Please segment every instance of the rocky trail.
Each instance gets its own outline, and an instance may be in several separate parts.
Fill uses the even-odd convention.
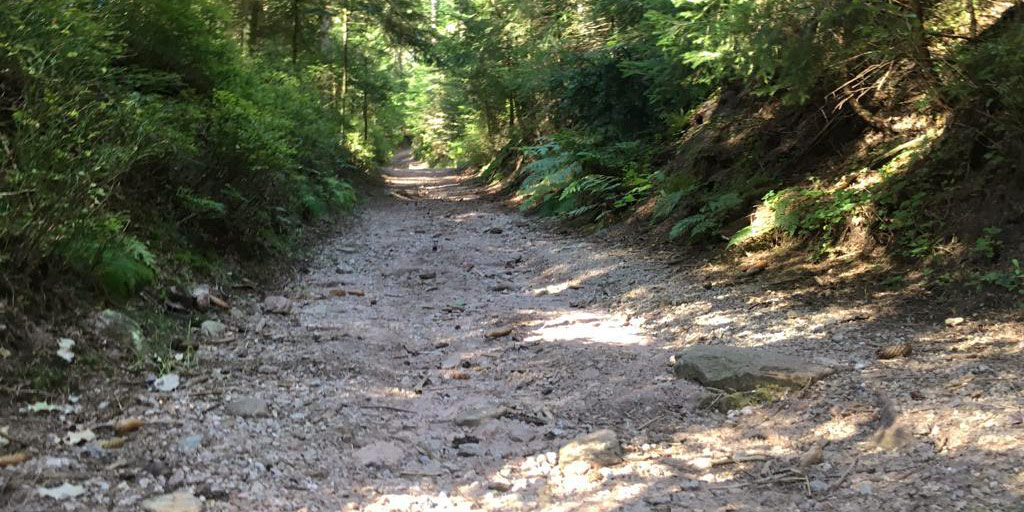
[[[0,469],[0,506],[5,510],[295,511],[384,510],[722,511],[767,510],[1024,510],[1024,384],[1021,360],[1024,329],[1012,319],[972,317],[946,320],[957,313],[882,293],[840,297],[830,293],[827,276],[780,276],[721,267],[696,259],[678,265],[674,255],[561,232],[494,201],[457,171],[424,168],[404,152],[386,172],[389,189],[372,197],[339,238],[325,244],[315,263],[282,290],[231,297],[234,309],[220,317],[175,383],[106,383],[58,411],[32,412],[22,399],[3,406],[4,438],[20,442],[32,459]],[[710,387],[673,375],[672,359],[694,344],[768,350],[708,361],[676,361],[680,375],[702,378]],[[737,381],[711,379],[711,375],[736,369],[757,388],[748,394],[730,393]],[[911,342],[911,354],[882,360],[876,349]]]

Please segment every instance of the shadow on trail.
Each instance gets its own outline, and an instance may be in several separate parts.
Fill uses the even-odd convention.
[[[457,329],[425,341],[455,348],[467,382],[506,382],[512,392],[486,398],[515,412],[459,432],[478,441],[478,450],[467,455],[448,440],[439,453],[446,464],[476,470],[450,487],[437,487],[428,475],[416,486],[390,485],[380,488],[378,497],[361,503],[372,511],[411,507],[424,495],[462,496],[484,510],[863,510],[962,509],[969,506],[1008,507],[1020,501],[1024,487],[1019,415],[1024,409],[1024,397],[1017,386],[1021,333],[1005,323],[997,333],[972,324],[955,331],[934,322],[936,312],[902,307],[900,300],[822,300],[811,285],[798,289],[739,277],[705,286],[709,265],[678,273],[636,249],[610,247],[580,238],[506,225],[502,238],[488,249],[502,252],[495,262],[520,260],[531,269],[530,281],[522,288],[503,290],[495,301],[507,310],[488,327],[510,324],[517,328],[513,339],[487,340],[477,331]],[[699,408],[700,388],[669,377],[668,356],[693,343],[767,347],[828,361],[839,369],[834,377],[776,401],[728,415]],[[425,168],[403,153],[384,174],[396,193],[416,201],[460,202],[482,197],[465,176],[451,170]],[[601,427],[616,430],[626,450],[625,463],[572,475],[563,473],[549,455],[578,434]],[[390,399],[389,405],[416,410],[426,401],[444,411],[441,421],[451,421],[471,405],[458,390],[472,385],[455,378],[423,386],[421,395]],[[878,425],[877,392],[893,400],[909,439],[895,450],[878,449],[870,440]],[[876,361],[874,349],[898,339],[914,341],[919,348],[909,360]],[[815,444],[825,444],[823,463],[801,468],[796,461]],[[453,212],[467,224],[479,221],[475,212]],[[495,437],[526,429],[512,443]],[[442,363],[424,381],[443,375]],[[456,257],[451,266],[472,267]],[[503,390],[484,386],[475,392]],[[511,482],[507,490],[493,482]],[[445,320],[460,322],[456,313]]]

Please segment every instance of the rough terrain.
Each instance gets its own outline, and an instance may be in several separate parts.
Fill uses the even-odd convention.
[[[373,196],[340,237],[325,244],[315,264],[283,290],[230,297],[235,310],[220,316],[229,333],[199,347],[176,389],[162,393],[136,381],[88,391],[66,412],[17,412],[24,400],[5,405],[3,422],[34,458],[0,470],[3,510],[205,510],[211,511],[464,510],[710,510],[1020,510],[1024,494],[1024,399],[1021,357],[1024,329],[1011,319],[979,316],[945,323],[959,312],[925,307],[884,291],[837,298],[829,290],[830,275],[791,277],[719,267],[696,259],[680,263],[670,254],[572,234],[522,215],[493,200],[456,171],[427,169],[404,154],[386,172],[390,191]],[[728,413],[715,406],[732,397],[673,376],[671,357],[695,344],[760,347],[832,367],[833,375]],[[119,449],[100,448],[114,421],[134,417],[144,420]],[[910,356],[880,361],[874,351],[895,342],[913,342]],[[37,493],[67,483],[85,492],[57,500]],[[71,430],[94,431],[100,441],[60,443]],[[177,491],[174,509],[149,500]]]

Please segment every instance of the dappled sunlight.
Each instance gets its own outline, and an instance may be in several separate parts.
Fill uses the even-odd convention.
[[[552,342],[565,341],[575,341],[583,343],[595,343],[611,345],[647,345],[652,340],[646,335],[643,320],[630,318],[623,314],[604,314],[582,311],[570,311],[546,314],[547,318],[529,324],[530,330],[524,339],[529,342],[536,341]]]

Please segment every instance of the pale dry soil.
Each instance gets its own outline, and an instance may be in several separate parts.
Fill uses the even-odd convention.
[[[673,255],[560,231],[555,224],[528,218],[493,199],[458,172],[425,168],[405,153],[386,171],[390,192],[376,194],[286,289],[231,296],[235,311],[220,316],[235,332],[233,341],[202,346],[173,393],[151,392],[141,382],[84,392],[79,412],[63,416],[21,413],[5,419],[15,436],[40,435],[31,461],[1,470],[5,510],[138,510],[143,499],[181,489],[193,493],[208,511],[473,510],[633,511],[859,510],[1020,510],[1024,494],[1024,408],[1021,325],[1012,319],[970,315],[956,328],[943,323],[957,311],[904,306],[905,297],[869,292],[860,299],[834,299],[821,279],[803,285],[765,272],[753,278],[698,260],[672,265]],[[725,414],[701,407],[702,387],[672,378],[669,357],[693,343],[767,348],[831,364],[835,375],[770,402]],[[557,450],[575,437],[600,429],[616,431],[624,450],[624,462],[606,467],[560,469]],[[118,450],[56,444],[68,429],[134,415],[147,423]],[[878,427],[879,394],[892,401],[903,436],[892,446],[880,447],[872,435]],[[225,405],[240,396],[265,400],[270,415],[248,418],[231,415]],[[59,502],[36,495],[36,487],[66,483],[84,486],[86,494]],[[895,341],[914,341],[914,353],[907,358],[879,362],[874,349]],[[294,303],[288,315],[264,314],[259,307],[264,294],[285,295]],[[822,456],[801,467],[798,460],[817,445]],[[488,338],[489,331],[509,329],[511,334]]]

